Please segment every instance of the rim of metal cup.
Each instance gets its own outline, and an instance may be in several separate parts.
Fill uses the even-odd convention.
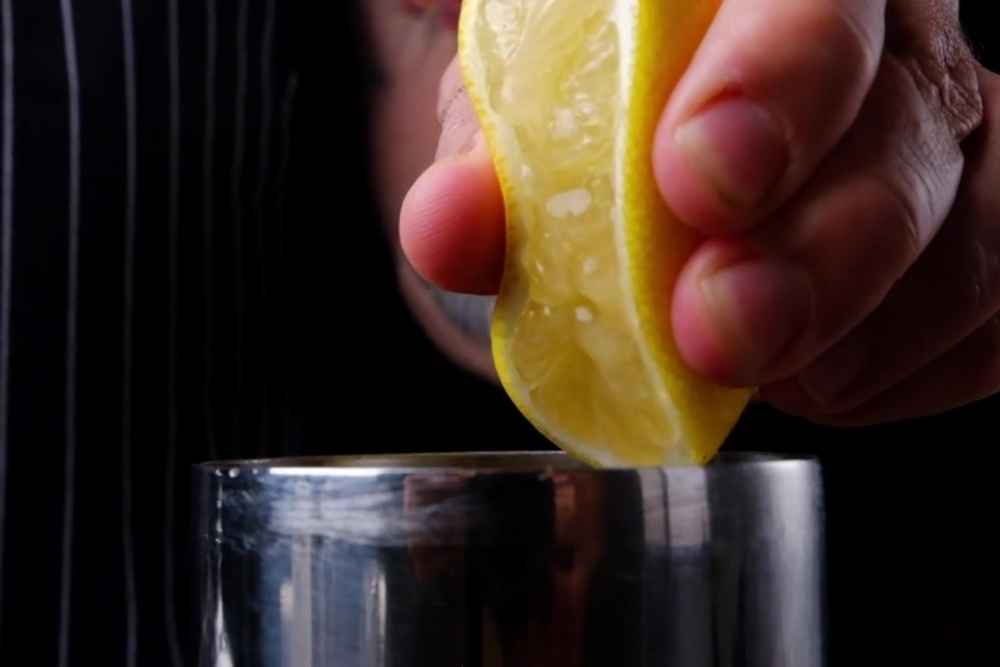
[[[786,464],[818,464],[819,460],[816,456],[760,452],[723,452],[705,466],[651,466],[594,468],[561,451],[469,451],[456,453],[432,452],[409,454],[382,454],[288,457],[207,461],[195,465],[196,469],[206,472],[222,470],[249,470],[287,475],[320,476],[339,475],[354,476],[423,471],[458,472],[532,472],[536,471],[569,472],[623,472],[654,469],[682,470],[689,467],[693,469],[772,466]]]

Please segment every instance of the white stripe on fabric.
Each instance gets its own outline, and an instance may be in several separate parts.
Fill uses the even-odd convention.
[[[288,78],[282,103],[281,152],[277,178],[277,219],[278,233],[281,237],[282,259],[284,254],[285,188],[291,155],[292,123],[295,99],[298,87],[298,72],[292,72]],[[291,427],[289,379],[286,371],[287,361],[282,359],[280,381],[281,385],[282,455],[291,454]]]
[[[80,168],[81,134],[79,71],[73,5],[71,0],[60,0],[61,19],[64,42],[68,95],[69,133],[69,155],[68,174],[69,182],[67,298],[66,317],[64,414],[65,418],[64,493],[61,552],[59,633],[57,654],[59,667],[65,667],[69,664],[70,614],[72,594],[72,558],[74,526],[76,435],[77,331],[79,268],[80,208]]]
[[[121,432],[122,482],[122,540],[126,619],[126,638],[125,655],[127,667],[135,667],[138,647],[138,600],[133,528],[133,493],[132,466],[133,422],[132,407],[134,327],[134,281],[136,230],[137,143],[137,115],[135,45],[133,14],[131,0],[121,0],[126,124],[126,192],[123,281],[122,348],[123,359]]]
[[[13,214],[14,135],[14,36],[11,0],[0,0],[0,37],[3,41],[2,50],[2,74],[3,78],[2,119],[0,169],[0,252],[0,637],[3,629],[4,571],[7,466],[8,456],[8,429],[11,311],[12,288]]]
[[[184,667],[177,626],[174,558],[175,544],[175,482],[178,438],[177,375],[178,351],[178,253],[180,178],[181,107],[180,86],[180,51],[178,0],[169,0],[167,8],[168,71],[170,95],[169,104],[168,201],[168,300],[167,401],[167,445],[165,471],[165,508],[163,542],[164,562],[163,595],[166,642],[173,667]]]
[[[215,92],[217,49],[217,21],[216,0],[206,0],[205,9],[206,48],[205,67],[205,106],[202,169],[202,193],[203,261],[204,325],[202,355],[204,378],[202,397],[208,453],[210,458],[215,459],[218,454],[216,443],[213,404],[214,291],[213,270],[214,196]]]
[[[270,163],[270,152],[273,117],[272,82],[272,67],[276,4],[275,0],[266,0],[265,15],[263,29],[260,66],[261,102],[261,127],[259,136],[257,181],[253,207],[256,219],[256,256],[261,265],[260,293],[257,295],[262,309],[268,307],[267,296],[270,292],[270,282],[273,278],[270,263],[266,261],[265,220],[264,202]],[[261,407],[262,422],[259,430],[258,457],[266,456],[268,452],[270,432],[271,404],[271,372],[265,373],[260,394],[264,403]],[[266,339],[258,343],[262,349],[275,349],[276,341]],[[271,328],[263,326],[262,331],[267,332]],[[270,363],[264,367],[271,369]]]
[[[233,152],[230,179],[232,216],[233,222],[235,325],[234,353],[236,365],[234,370],[235,382],[233,418],[233,430],[234,444],[242,444],[241,417],[245,399],[243,357],[245,337],[246,294],[244,274],[243,211],[241,190],[245,149],[245,109],[248,89],[248,0],[240,0],[236,30],[236,82],[233,128]]]

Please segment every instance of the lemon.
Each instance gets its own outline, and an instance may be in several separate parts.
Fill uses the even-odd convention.
[[[494,361],[506,392],[535,427],[568,453],[599,467],[704,464],[714,456],[747,405],[750,391],[718,386],[692,373],[679,357],[670,329],[671,288],[698,241],[696,234],[675,219],[659,197],[652,172],[651,145],[658,116],[718,9],[719,0],[465,0],[460,20],[459,55],[466,87],[477,113],[501,183],[507,219],[507,252],[501,289],[496,304],[491,332]]]

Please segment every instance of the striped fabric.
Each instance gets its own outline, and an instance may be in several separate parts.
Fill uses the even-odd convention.
[[[194,663],[196,567],[190,465],[212,459],[307,454],[537,447],[543,444],[498,389],[453,366],[424,336],[398,294],[393,259],[381,231],[368,176],[367,101],[374,69],[362,38],[359,4],[283,2],[272,0],[0,0],[0,664],[177,667]]]
[[[280,348],[258,326],[274,283],[266,268],[276,266],[281,230],[280,201],[287,165],[297,78],[288,54],[287,19],[276,0],[113,2],[3,0],[0,10],[0,72],[0,574],[0,664],[17,654],[36,665],[191,665],[189,585],[192,581],[187,482],[189,464],[214,457],[281,453],[287,414],[273,393],[269,365],[248,362],[264,348]]]

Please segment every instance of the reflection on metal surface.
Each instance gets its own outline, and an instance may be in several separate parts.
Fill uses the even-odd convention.
[[[475,455],[233,462],[197,467],[203,628],[201,666],[270,667],[543,667],[819,667],[824,664],[822,496],[816,463],[760,457],[721,460],[710,467],[593,471],[559,455]]]

